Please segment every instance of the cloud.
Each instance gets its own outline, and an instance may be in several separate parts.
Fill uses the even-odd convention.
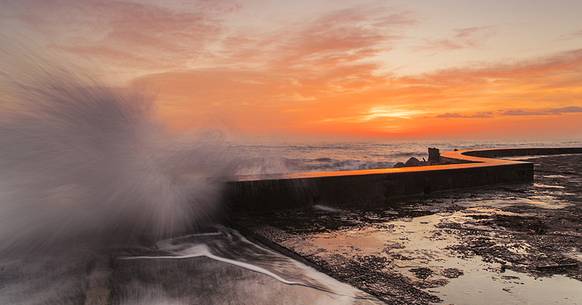
[[[445,113],[434,116],[437,118],[489,118],[493,117],[493,113],[488,111],[486,112],[466,113]]]
[[[271,27],[255,26],[250,23],[240,26],[239,8],[230,1],[189,1],[186,9],[168,6],[114,1],[106,5],[99,1],[50,0],[14,2],[9,15],[35,29],[51,42],[51,46],[78,56],[97,59],[103,66],[141,72],[131,77],[130,86],[150,89],[156,92],[160,114],[169,124],[183,128],[197,127],[200,122],[215,120],[252,132],[271,132],[374,135],[396,130],[406,135],[445,134],[468,128],[464,118],[473,119],[470,125],[489,130],[500,129],[499,120],[520,120],[518,116],[533,116],[529,120],[558,120],[557,114],[573,113],[558,119],[564,120],[576,117],[582,96],[582,48],[519,62],[489,63],[402,77],[385,72],[386,63],[378,58],[399,43],[407,29],[419,21],[412,12],[386,7],[374,8],[358,7],[325,11],[313,16],[275,24]],[[446,50],[478,47],[495,32],[493,27],[473,27],[454,30],[450,36],[427,42],[426,50]]]
[[[400,39],[403,30],[416,22],[414,15],[407,11],[383,7],[376,8],[362,7],[353,7],[348,9],[332,10],[312,18],[307,18],[299,23],[291,23],[265,32],[245,31],[234,31],[223,39],[219,56],[222,64],[242,69],[253,69],[284,76],[299,90],[310,91],[306,96],[313,96],[315,90],[319,94],[333,95],[362,90],[375,86],[379,82],[385,82],[385,78],[375,73],[383,65],[374,58],[389,49]]]
[[[573,113],[582,113],[582,107],[578,106],[568,106],[564,107],[547,108],[537,109],[510,109],[494,111],[478,112],[471,113],[449,112],[436,115],[435,118],[492,118],[496,116],[536,116],[559,115]]]
[[[552,108],[536,109],[512,109],[499,111],[499,114],[507,116],[527,116],[550,115],[559,115],[571,113],[582,113],[582,107],[576,106],[569,106],[565,107]]]
[[[49,47],[95,61],[102,67],[134,72],[134,76],[173,70],[185,70],[210,67],[263,71],[285,75],[293,82],[300,82],[304,86],[333,86],[338,91],[367,86],[376,81],[373,75],[381,64],[372,60],[387,50],[400,39],[403,30],[417,22],[413,12],[387,7],[358,6],[340,9],[331,9],[314,16],[274,24],[270,27],[255,26],[250,21],[241,26],[237,14],[245,8],[233,1],[222,0],[214,1],[198,0],[179,5],[160,2],[156,4],[123,1],[25,0],[13,2],[7,15],[37,32],[47,39]]]
[[[242,60],[260,62],[263,66],[268,65],[273,68],[288,70],[294,69],[307,70],[325,70],[340,65],[350,65],[372,58],[380,53],[390,49],[392,44],[400,39],[401,30],[417,22],[412,12],[392,8],[380,7],[374,8],[364,7],[353,7],[345,9],[331,10],[313,18],[307,18],[298,23],[287,24],[267,32],[255,31],[234,31],[222,41],[223,56],[232,62],[238,62]]]
[[[577,39],[581,37],[582,37],[582,30],[577,30],[579,31],[576,31],[568,33],[562,35],[557,39],[562,40],[570,40]]]
[[[50,47],[62,50],[81,56],[90,56],[110,65],[119,65],[142,68],[165,68],[183,66],[185,62],[192,61],[204,56],[208,46],[223,30],[223,17],[236,10],[237,6],[236,2],[220,1],[193,1],[179,9],[166,6],[134,2],[89,0],[85,1],[64,0],[30,1],[11,1],[9,16],[44,36],[49,42]]]
[[[346,57],[350,62],[360,55],[366,57],[381,51],[381,47],[387,47],[389,43],[398,38],[394,34],[396,29],[413,24],[415,21],[409,12],[403,12],[385,8],[375,9],[352,8],[331,12],[308,23],[300,30],[291,34],[291,38],[287,43],[290,53],[291,60],[310,60],[325,61],[334,64]],[[337,56],[347,53],[348,56]],[[357,57],[349,56],[351,54]]]
[[[556,113],[582,113],[582,107],[576,106],[569,106],[567,107],[555,108],[551,110]]]
[[[494,28],[490,26],[485,26],[481,27],[471,27],[455,29],[450,37],[438,39],[429,39],[424,42],[425,43],[416,48],[422,51],[443,51],[463,49],[480,47],[486,40],[495,34]]]
[[[581,114],[582,88],[582,50],[573,50],[546,57],[513,63],[493,64],[479,68],[459,68],[416,76],[400,77],[375,73],[377,65],[365,65],[356,61],[337,65],[312,65],[278,66],[276,58],[257,69],[253,68],[227,67],[219,69],[182,71],[148,75],[135,81],[136,85],[157,89],[162,111],[173,125],[191,126],[203,118],[220,116],[222,121],[229,122],[238,129],[254,133],[270,132],[344,135],[410,136],[435,134],[468,133],[477,130],[497,131],[503,135],[502,128],[517,128],[518,117],[528,117],[528,122],[544,121],[545,127],[554,130],[581,127],[581,122],[572,121]],[[473,119],[469,127],[464,119]],[[282,51],[281,58],[289,55]]]
[[[553,54],[548,56],[525,60],[505,63],[492,63],[477,65],[470,67],[455,68],[438,71],[432,73],[402,78],[408,82],[422,84],[428,83],[433,85],[444,86],[471,86],[471,85],[492,87],[526,82],[531,86],[572,86],[577,87],[582,73],[582,49],[575,49]],[[567,80],[572,80],[574,83],[568,83]]]
[[[573,113],[582,113],[582,107],[576,106],[566,106],[562,107],[535,109],[507,109],[503,110],[469,113],[449,112],[441,114],[434,116],[436,118],[457,119],[455,118],[491,118],[495,116],[527,116],[550,115],[559,115]]]
[[[541,115],[546,115],[550,114],[546,111],[540,110],[517,109],[513,109],[509,110],[505,110],[498,112],[502,115],[509,116],[522,116]]]

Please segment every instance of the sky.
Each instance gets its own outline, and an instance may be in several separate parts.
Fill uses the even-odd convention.
[[[177,131],[205,128],[219,128],[250,137],[330,139],[393,140],[422,139],[582,139],[582,1],[527,1],[523,0],[489,1],[428,0],[384,1],[349,0],[243,1],[211,0],[185,1],[0,0],[0,25],[2,32],[34,42],[48,52],[59,54],[95,73],[110,86],[148,92],[155,100],[157,114],[165,124]]]

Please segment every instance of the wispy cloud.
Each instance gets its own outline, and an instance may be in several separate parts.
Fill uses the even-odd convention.
[[[413,12],[389,7],[356,7],[324,10],[305,18],[288,20],[269,27],[238,24],[230,19],[245,8],[226,0],[184,2],[184,8],[161,3],[157,5],[118,1],[113,2],[60,0],[13,1],[18,8],[9,14],[42,34],[54,47],[78,56],[96,59],[106,67],[141,71],[131,78],[130,86],[153,88],[157,93],[160,116],[172,125],[181,128],[190,128],[210,118],[253,132],[272,132],[276,131],[333,134],[383,135],[388,130],[408,135],[443,134],[465,129],[469,118],[474,129],[499,130],[507,127],[510,121],[552,121],[556,127],[564,120],[573,120],[579,116],[582,97],[582,48],[518,62],[491,63],[468,67],[463,66],[414,76],[399,76],[385,72],[389,64],[382,56],[403,41],[407,30],[422,22]],[[479,48],[495,31],[494,27],[470,27],[454,30],[448,36],[426,41],[422,48],[433,51]]]
[[[565,107],[552,108],[534,109],[512,109],[499,111],[500,115],[511,116],[526,116],[549,115],[558,115],[572,113],[582,113],[582,107],[578,106],[569,106]]]
[[[568,40],[579,39],[581,36],[582,38],[582,29],[580,30],[564,34],[559,37],[558,40]]]
[[[566,107],[543,108],[510,109],[500,110],[495,111],[477,112],[472,113],[450,112],[440,114],[433,116],[436,118],[444,118],[448,119],[463,118],[491,118],[495,116],[536,116],[559,115],[575,113],[582,113],[582,107],[578,106],[564,106]]]
[[[441,114],[434,116],[437,118],[489,118],[493,117],[493,112],[486,111],[488,112],[465,113],[452,113],[450,112]]]
[[[444,134],[468,128],[464,119],[473,119],[472,127],[493,131],[505,128],[519,116],[530,116],[527,121],[548,120],[553,122],[552,126],[545,125],[548,130],[568,127],[576,124],[571,121],[580,115],[582,96],[582,50],[575,50],[524,62],[489,65],[479,68],[459,68],[411,77],[399,77],[376,74],[376,65],[364,65],[354,62],[338,65],[280,67],[275,64],[269,64],[256,71],[230,69],[196,70],[158,74],[141,78],[135,83],[159,88],[161,100],[172,100],[175,105],[198,105],[184,110],[169,110],[173,124],[189,125],[210,113],[221,113],[223,120],[254,132],[264,132],[266,126],[291,132],[347,134],[384,134],[417,135]]]
[[[219,36],[223,29],[223,18],[238,8],[238,3],[226,1],[192,1],[178,9],[166,6],[134,2],[87,0],[83,1],[69,0],[26,0],[12,2],[10,17],[26,25],[49,39],[51,47],[82,56],[90,56],[110,65],[122,65],[127,67],[150,68],[156,67],[160,69],[183,66],[186,62],[195,60],[205,55],[208,45]]]
[[[431,39],[425,40],[424,44],[420,45],[417,49],[423,51],[443,51],[463,49],[480,47],[486,40],[495,34],[494,28],[490,26],[484,26],[480,27],[473,27],[461,28],[454,30],[451,36],[449,37],[437,39]]]
[[[274,24],[272,28],[247,26],[241,27],[231,21],[245,7],[234,1],[221,0],[215,1],[195,0],[179,5],[152,4],[124,1],[105,2],[96,0],[79,1],[71,0],[25,0],[15,1],[8,15],[48,38],[49,46],[83,58],[90,58],[109,68],[138,71],[142,74],[178,70],[194,69],[203,67],[263,70],[288,76],[289,80],[314,88],[322,85],[335,87],[338,92],[351,88],[367,86],[374,80],[373,74],[382,63],[372,62],[375,56],[390,49],[401,37],[403,29],[419,22],[411,11],[388,7],[357,6],[340,9],[331,9],[297,22]]]
[[[305,20],[297,24],[292,24],[263,33],[234,31],[223,40],[223,55],[234,62],[241,59],[265,62],[278,68],[293,69],[327,69],[339,65],[353,64],[373,57],[379,53],[390,49],[394,43],[400,39],[401,30],[417,22],[412,12],[392,8],[380,7],[373,8],[365,7],[353,7],[348,9],[332,10],[319,16]]]

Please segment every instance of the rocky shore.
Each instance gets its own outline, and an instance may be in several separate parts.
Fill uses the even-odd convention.
[[[254,236],[269,243],[273,243],[306,260],[323,272],[372,294],[390,304],[427,304],[443,302],[449,304],[483,304],[483,293],[488,294],[488,304],[519,304],[526,301],[530,304],[574,304],[572,300],[582,300],[582,222],[582,155],[568,155],[529,158],[535,165],[535,180],[533,184],[506,185],[465,191],[455,191],[393,201],[375,208],[345,207],[338,209],[317,206],[303,209],[292,209],[262,214],[248,214],[236,220],[237,225],[248,229]]]

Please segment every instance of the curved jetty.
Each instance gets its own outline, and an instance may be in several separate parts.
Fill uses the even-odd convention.
[[[391,199],[404,196],[423,195],[438,191],[491,185],[503,183],[529,183],[533,181],[534,165],[529,162],[496,158],[503,158],[519,156],[568,154],[582,154],[582,148],[512,148],[508,149],[486,149],[444,152],[441,158],[454,164],[394,168],[322,172],[309,172],[282,174],[240,176],[227,184],[227,201],[236,208],[273,209],[320,204],[339,206],[354,204],[388,204]]]

